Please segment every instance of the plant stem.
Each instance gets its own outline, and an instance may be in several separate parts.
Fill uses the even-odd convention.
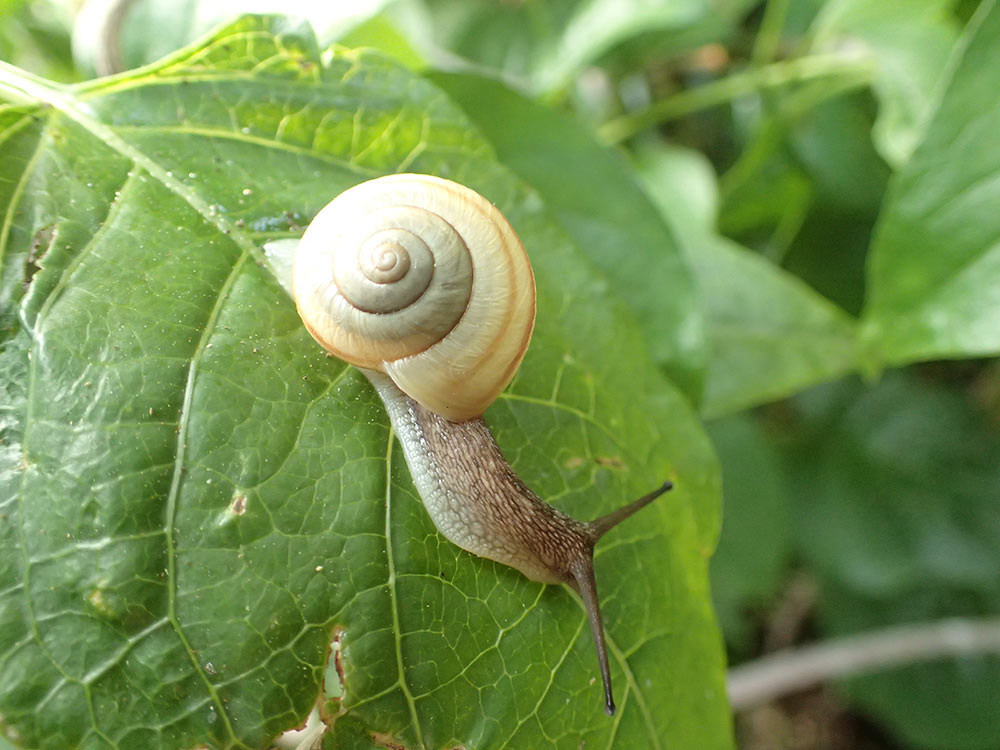
[[[857,675],[939,658],[995,653],[1000,653],[1000,617],[979,619],[950,619],[928,624],[897,626],[870,633],[837,639],[813,645],[777,652],[729,670],[727,689],[733,710],[744,710],[830,679]]]
[[[610,144],[619,143],[654,125],[672,120],[723,104],[759,90],[781,87],[827,77],[849,80],[852,88],[865,85],[871,80],[873,69],[870,61],[853,54],[849,56],[842,53],[827,53],[772,63],[733,74],[704,85],[683,91],[654,103],[644,110],[627,114],[609,121],[598,129],[601,139]]]
[[[0,98],[17,105],[31,105],[38,106],[43,103],[55,106],[54,102],[49,99],[53,92],[62,88],[59,84],[47,81],[0,59]]]
[[[751,58],[753,64],[759,66],[769,63],[775,59],[781,39],[781,34],[788,8],[788,0],[767,0],[761,24],[754,42]]]

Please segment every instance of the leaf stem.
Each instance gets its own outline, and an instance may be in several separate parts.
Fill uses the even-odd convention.
[[[781,39],[781,35],[788,9],[788,0],[767,0],[759,30],[755,39],[751,55],[752,62],[756,65],[763,65],[771,62],[776,58]]]
[[[647,108],[612,119],[599,128],[599,137],[608,144],[620,143],[650,127],[720,105],[749,94],[765,89],[777,88],[827,77],[832,77],[850,82],[852,88],[867,85],[871,80],[873,72],[872,62],[866,57],[839,52],[812,55],[768,64],[735,73],[698,87],[685,90],[655,102]]]
[[[42,103],[58,106],[52,97],[60,98],[59,91],[62,87],[58,84],[47,81],[5,61],[0,60],[0,96],[14,103],[38,106]]]
[[[847,677],[939,658],[995,653],[1000,653],[1000,617],[978,619],[950,619],[928,624],[894,626],[870,633],[830,640],[822,643],[777,652],[729,670],[727,690],[733,710],[744,710],[830,679]]]
[[[116,129],[101,119],[98,113],[84,100],[75,96],[76,91],[85,90],[86,85],[70,87],[48,81],[0,60],[0,95],[9,92],[20,103],[29,103],[39,107],[51,107],[75,122],[110,149],[143,169],[167,189],[182,199],[223,234],[230,238],[242,251],[250,255],[258,265],[266,267],[267,260],[261,248],[256,244],[247,231],[237,226],[220,212],[214,210],[207,200],[199,192],[183,182],[157,160],[122,137]]]

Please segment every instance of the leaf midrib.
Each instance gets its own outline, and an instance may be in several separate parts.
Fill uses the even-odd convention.
[[[105,146],[142,169],[192,208],[209,224],[216,227],[221,233],[236,244],[244,254],[251,256],[260,265],[266,267],[266,259],[263,252],[252,240],[249,234],[220,212],[211,210],[211,206],[198,193],[176,177],[156,160],[121,137],[115,129],[95,117],[75,99],[70,91],[63,87],[58,87],[0,60],[0,84],[21,92],[54,109],[70,119],[92,135]]]

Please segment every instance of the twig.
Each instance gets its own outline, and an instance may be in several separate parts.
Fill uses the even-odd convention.
[[[788,0],[767,0],[761,24],[754,42],[751,58],[754,65],[761,65],[769,63],[776,58],[781,41],[781,35],[788,9]]]
[[[834,678],[857,675],[888,668],[945,657],[1000,652],[1000,617],[976,620],[966,619],[950,619],[931,624],[898,626],[871,633],[837,639],[796,649],[781,651],[731,669],[728,676],[728,693],[733,710],[743,710],[787,694]]]
[[[802,630],[814,610],[818,597],[818,588],[814,578],[803,571],[798,571],[788,582],[769,618],[763,636],[763,653],[770,653],[794,646]]]
[[[682,91],[652,104],[647,109],[630,113],[609,121],[598,129],[600,137],[607,143],[619,143],[650,127],[720,105],[754,92],[830,77],[849,81],[852,88],[865,86],[870,82],[873,70],[871,60],[853,53],[839,53],[819,54],[764,65],[726,76],[710,83]]]

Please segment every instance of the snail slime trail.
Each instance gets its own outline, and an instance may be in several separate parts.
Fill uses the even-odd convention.
[[[582,523],[544,502],[522,482],[504,458],[481,415],[512,379],[528,346],[535,318],[535,285],[527,254],[511,226],[499,211],[478,193],[451,181],[425,175],[399,174],[368,181],[349,189],[323,208],[306,230],[296,252],[292,284],[297,308],[309,332],[328,352],[360,368],[383,400],[418,491],[434,524],[445,537],[470,553],[509,565],[535,581],[569,584],[583,599],[598,656],[608,715],[615,711],[604,632],[593,568],[593,548],[602,535],[668,490],[670,483],[599,519]]]

